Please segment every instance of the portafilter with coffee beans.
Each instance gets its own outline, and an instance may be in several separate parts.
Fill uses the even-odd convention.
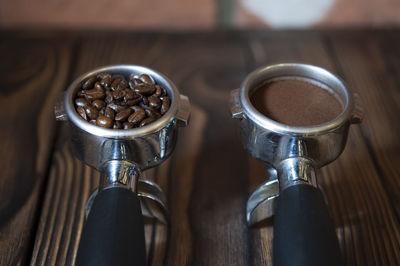
[[[143,266],[147,265],[143,218],[139,197],[151,199],[166,213],[165,196],[156,184],[142,178],[142,171],[158,165],[168,158],[175,146],[179,126],[187,126],[190,114],[190,104],[187,97],[180,94],[174,84],[165,76],[149,68],[135,65],[113,65],[95,69],[84,74],[75,80],[56,104],[55,109],[56,119],[67,121],[71,146],[76,158],[101,172],[100,183],[96,192],[91,197],[87,205],[87,216],[82,233],[75,265],[132,265]],[[167,220],[165,215],[160,219]]]

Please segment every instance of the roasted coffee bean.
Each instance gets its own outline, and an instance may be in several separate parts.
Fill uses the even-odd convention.
[[[106,73],[100,73],[98,76],[99,80],[100,78],[100,83],[103,87],[108,88],[110,87],[112,80],[111,76],[110,74],[105,72]]]
[[[100,83],[103,87],[108,88],[110,87],[112,80],[111,81],[111,76],[108,76],[100,80]]]
[[[134,78],[133,81],[135,85],[139,85],[144,84],[143,81],[137,78]]]
[[[123,89],[128,88],[128,82],[124,79],[123,78],[119,84],[118,83],[118,88],[119,88]]]
[[[76,98],[75,101],[75,105],[78,106],[79,106],[83,107],[89,104],[89,102],[84,98]]]
[[[97,120],[93,119],[89,121],[90,123],[96,125],[96,121]]]
[[[107,105],[106,104],[103,100],[101,100],[97,99],[93,101],[92,104],[92,105],[98,109],[99,110],[100,110]]]
[[[147,118],[141,121],[143,122],[140,123],[140,127],[142,127],[151,123],[155,121],[157,118],[153,117],[149,117]]]
[[[161,116],[160,113],[158,113],[155,109],[151,108],[147,108],[146,110],[145,108],[145,112],[148,117],[153,117],[157,119],[158,118]]]
[[[129,77],[129,79],[131,82],[132,80],[135,85],[142,84],[146,83],[147,82],[143,81],[144,80],[140,78],[140,75],[136,74],[131,74]],[[152,84],[151,82],[150,84]]]
[[[166,95],[166,91],[165,88],[162,87],[158,85],[155,85],[155,93],[154,95],[158,96],[156,97],[161,97]]]
[[[84,108],[85,107],[79,106],[78,105],[77,110],[78,114],[86,121],[87,121],[87,115]]]
[[[149,104],[148,98],[147,97],[143,97],[142,100],[143,105],[146,106],[146,109]]]
[[[93,88],[94,83],[95,85],[96,77],[92,76],[94,77],[91,77],[83,83],[82,88],[83,90],[87,90]]]
[[[112,93],[113,98],[117,100],[122,99],[126,94],[125,90],[119,89],[115,89]]]
[[[144,84],[139,84],[141,85],[137,85],[134,87],[134,91],[143,95],[150,95],[154,93],[155,91],[155,87],[154,85]]]
[[[113,126],[113,121],[112,119],[108,117],[103,115],[99,115],[97,118],[96,122],[96,126],[97,125],[101,127],[110,128]]]
[[[167,96],[167,92],[165,88],[163,87],[161,87],[162,92],[161,95],[162,96]]]
[[[106,90],[105,93],[106,94],[105,98],[105,102],[108,104],[112,102],[113,100],[112,92],[110,90]]]
[[[135,86],[142,86],[147,84],[144,84],[141,80],[137,79],[135,79],[130,81],[129,82],[128,84],[130,89],[135,90]]]
[[[142,100],[142,98],[137,98],[135,99],[134,99],[124,102],[125,101],[121,102],[121,105],[126,106],[130,106],[128,107],[135,106],[141,102]]]
[[[124,101],[127,101],[135,98],[139,98],[141,96],[139,96],[131,90],[130,89],[126,89],[125,92]]]
[[[136,105],[134,106],[129,107],[135,112],[136,112],[144,111],[144,109],[139,106]]]
[[[108,117],[113,120],[114,120],[115,116],[115,111],[112,109],[108,107],[105,109],[104,115]]]
[[[132,106],[134,107],[131,107],[134,111],[135,112],[128,117],[128,121],[134,125],[135,125],[139,123],[146,117],[146,113],[145,113],[144,109],[141,108],[137,106]]]
[[[133,106],[139,103],[141,103],[139,102],[143,99],[139,98],[135,98],[137,99],[134,99],[126,101],[121,102],[121,105],[124,106]]]
[[[128,122],[124,122],[123,125],[123,129],[132,129],[133,127],[133,125],[132,124]]]
[[[142,81],[143,83],[150,84],[155,84],[154,80],[149,75],[145,74],[142,74],[138,76],[138,79]]]
[[[115,121],[114,125],[113,123],[113,128],[116,129],[122,129],[123,127],[122,123],[118,121]]]
[[[113,102],[111,103],[110,103],[106,106],[112,109],[116,112],[119,112],[125,109],[126,107],[119,105]]]
[[[84,97],[85,95],[84,96],[84,91],[78,91],[77,93],[77,97]]]
[[[160,86],[159,85],[155,85],[155,94],[154,95],[158,97],[162,96],[162,90]]]
[[[159,98],[154,95],[151,96],[147,98],[149,102],[149,106],[154,108],[157,109],[161,106],[161,102]]]
[[[110,87],[113,91],[117,89],[118,86],[121,81],[121,79],[119,78],[115,79],[112,81],[112,82]]]
[[[131,108],[127,108],[124,110],[119,112],[115,115],[115,119],[116,121],[120,121],[122,122],[124,121],[129,117],[133,110]]]
[[[102,99],[105,97],[105,93],[103,89],[97,89],[96,88],[92,89],[83,91],[84,95],[87,100]]]
[[[104,107],[100,109],[99,111],[99,115],[102,114],[100,115],[104,115],[106,108]]]
[[[128,84],[130,89],[134,90],[135,84],[133,81],[129,81]]]
[[[160,111],[161,115],[165,114],[168,110],[170,106],[170,98],[165,96],[163,97],[162,98],[162,102]]]
[[[95,89],[102,90],[103,88],[100,83],[101,82],[96,82],[94,86]]]
[[[99,114],[98,109],[97,110],[94,106],[90,105],[86,105],[88,106],[85,106],[85,109],[86,113],[91,120],[96,119],[97,119],[98,115]]]

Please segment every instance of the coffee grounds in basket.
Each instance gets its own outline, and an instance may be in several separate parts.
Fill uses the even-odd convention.
[[[258,88],[251,96],[251,102],[258,111],[269,118],[278,122],[291,126],[310,126],[319,125],[334,119],[342,112],[343,108],[341,104],[333,94],[327,90],[305,81],[293,79],[279,80],[270,82]]]

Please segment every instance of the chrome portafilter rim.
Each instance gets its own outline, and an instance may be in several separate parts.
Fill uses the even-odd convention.
[[[303,136],[323,134],[339,127],[348,121],[352,117],[354,106],[352,96],[347,89],[345,82],[330,72],[322,68],[313,65],[294,63],[283,63],[259,68],[248,75],[241,85],[239,96],[239,100],[244,114],[251,120],[259,125],[259,126],[268,130],[285,134]],[[341,113],[333,120],[318,125],[306,126],[292,126],[281,123],[271,119],[261,113],[255,108],[251,102],[250,97],[254,91],[261,86],[269,82],[278,80],[281,79],[296,79],[311,83],[318,83],[316,85],[334,94],[342,105],[343,109]]]
[[[88,133],[101,137],[116,139],[123,139],[128,140],[134,138],[140,137],[159,131],[176,118],[176,115],[179,109],[180,101],[179,99],[180,95],[176,87],[172,81],[161,73],[143,66],[137,65],[111,65],[109,66],[100,67],[85,73],[78,77],[68,88],[64,99],[65,107],[65,111],[68,118],[74,125]],[[166,89],[171,101],[170,109],[162,116],[154,122],[140,128],[124,129],[115,129],[103,128],[92,124],[82,119],[76,111],[74,105],[74,98],[82,83],[90,77],[101,73],[104,72],[108,72],[112,74],[148,74],[154,79],[156,83],[161,85]]]

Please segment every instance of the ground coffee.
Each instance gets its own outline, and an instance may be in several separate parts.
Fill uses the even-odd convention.
[[[278,80],[267,83],[256,90],[251,96],[251,102],[259,112],[271,119],[284,124],[292,126],[309,126],[318,125],[333,120],[342,112],[343,108],[341,104],[333,94],[321,87],[302,80],[290,79],[285,80]]]

